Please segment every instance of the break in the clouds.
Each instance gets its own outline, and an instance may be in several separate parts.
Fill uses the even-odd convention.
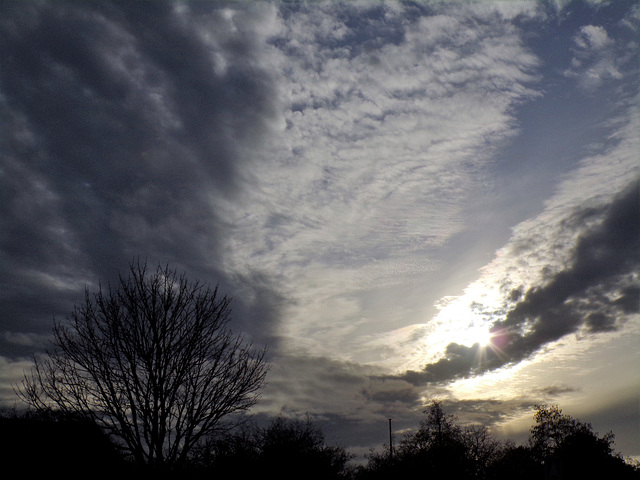
[[[471,347],[451,342],[447,347],[444,358],[425,366],[421,372],[408,372],[403,377],[412,382],[442,382],[458,377],[476,374],[522,360],[544,346],[569,334],[583,331],[588,334],[617,330],[637,312],[640,301],[640,288],[637,277],[640,264],[638,253],[640,249],[640,192],[638,181],[634,182],[602,212],[595,208],[580,210],[567,219],[580,225],[596,224],[578,236],[567,265],[558,271],[543,271],[542,285],[536,285],[523,292],[522,287],[512,290],[509,296],[515,305],[500,319],[491,324],[492,337],[490,346],[474,343]],[[542,248],[553,248],[552,244]]]
[[[2,395],[49,334],[53,316],[64,317],[88,288],[111,281],[135,258],[176,266],[190,277],[216,284],[233,298],[234,321],[253,341],[270,344],[271,378],[259,412],[309,411],[329,421],[374,424],[392,415],[407,428],[430,396],[449,398],[453,409],[498,423],[515,416],[552,391],[569,399],[590,392],[588,385],[574,385],[565,377],[547,378],[541,366],[524,396],[502,382],[505,398],[462,398],[460,383],[500,375],[519,385],[518,367],[542,364],[563,348],[584,353],[638,333],[638,34],[640,11],[636,1],[400,2],[32,2],[0,2],[0,180],[2,184],[0,361]],[[607,373],[620,384],[638,382],[616,371]],[[492,345],[482,346],[490,329]]]

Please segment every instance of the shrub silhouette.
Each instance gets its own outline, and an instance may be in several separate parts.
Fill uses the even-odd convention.
[[[247,427],[232,435],[219,439],[211,445],[210,458],[207,468],[218,475],[251,476],[255,475],[266,478],[272,476],[283,480],[303,478],[313,480],[335,480],[346,478],[348,474],[347,464],[350,456],[343,447],[328,445],[321,430],[308,418],[304,420],[287,418],[280,416],[275,418],[265,427]]]
[[[0,453],[3,459],[3,467],[6,472],[19,472],[29,478],[35,478],[40,475],[49,477],[58,474],[67,478],[85,478],[98,472],[108,475],[115,475],[124,472],[126,467],[115,444],[99,429],[95,423],[72,416],[52,413],[46,414],[26,413],[22,415],[14,414],[5,414],[0,416],[0,436],[1,440]]]

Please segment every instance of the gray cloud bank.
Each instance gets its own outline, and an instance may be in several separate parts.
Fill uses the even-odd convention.
[[[84,286],[111,279],[138,255],[152,262],[168,262],[203,280],[223,283],[222,290],[232,293],[236,284],[219,266],[224,253],[220,244],[226,226],[213,202],[232,200],[238,191],[238,166],[251,160],[248,154],[268,132],[276,111],[273,79],[253,58],[259,55],[259,35],[235,35],[236,26],[221,8],[195,3],[192,8],[208,9],[205,15],[181,15],[176,2],[1,2],[0,7],[0,114],[2,118],[2,277],[3,329],[40,332],[49,327],[52,314],[64,315],[80,297]],[[264,296],[259,280],[245,298],[277,298],[276,294]],[[269,325],[270,302],[262,302],[258,313]],[[200,34],[205,25],[217,33],[209,42]],[[8,354],[16,345],[5,344],[2,350]],[[242,315],[242,299],[234,304]]]

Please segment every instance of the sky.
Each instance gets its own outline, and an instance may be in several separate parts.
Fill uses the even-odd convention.
[[[175,267],[192,279],[215,285],[232,298],[233,329],[257,345],[268,345],[270,370],[255,416],[311,414],[329,440],[360,454],[388,443],[388,418],[397,437],[418,426],[427,403],[437,399],[462,423],[487,424],[499,438],[526,439],[536,404],[554,404],[603,433],[614,431],[617,452],[640,457],[640,190],[639,1],[481,1],[221,2],[0,1],[0,302],[0,404],[16,405],[12,387],[50,339],[53,319],[63,319],[89,290],[116,280],[134,259]]]

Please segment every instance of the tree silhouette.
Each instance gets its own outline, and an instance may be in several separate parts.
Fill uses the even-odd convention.
[[[287,418],[280,416],[272,420],[268,426],[260,430],[258,435],[261,448],[261,460],[260,464],[263,472],[271,473],[282,479],[297,479],[301,478],[329,480],[342,478],[346,464],[350,457],[342,447],[327,445],[323,433],[308,417],[304,420]]]
[[[487,427],[482,425],[471,425],[464,428],[462,434],[462,441],[466,450],[466,458],[470,461],[473,471],[473,478],[483,478],[487,477],[488,468],[501,456],[503,445],[495,439]]]
[[[486,477],[495,480],[510,480],[514,479],[523,480],[539,480],[545,478],[545,472],[542,463],[535,459],[530,447],[522,445],[517,446],[512,442],[508,441],[499,452],[495,461],[490,464],[487,470]]]
[[[433,401],[424,412],[425,417],[420,423],[420,427],[415,433],[406,435],[397,449],[396,460],[393,466],[401,476],[428,474],[454,479],[472,477],[474,469],[473,461],[467,454],[467,449],[463,430],[456,424],[456,420],[453,415],[445,413],[441,402]]]
[[[347,462],[351,457],[342,446],[327,445],[322,431],[308,417],[304,420],[280,416],[273,418],[265,427],[248,426],[217,439],[210,446],[206,469],[219,476],[245,478],[257,477],[285,479],[336,480],[346,478],[348,473]]]
[[[636,465],[628,464],[613,449],[613,433],[608,433],[601,437],[593,431],[591,425],[565,415],[557,406],[536,406],[535,424],[531,429],[528,444],[516,446],[511,440],[502,443],[494,439],[487,427],[479,425],[457,426],[455,416],[445,413],[440,402],[434,401],[425,410],[425,417],[416,431],[405,435],[391,459],[388,450],[381,454],[374,451],[369,455],[367,464],[357,469],[354,479],[361,480],[425,477],[429,478],[507,480],[537,480],[543,478],[554,478],[555,472],[561,472],[563,480],[583,480],[589,478],[614,478],[618,480],[640,480],[640,468]]]
[[[416,433],[404,440],[404,444],[410,448],[420,449],[443,448],[448,445],[455,444],[461,442],[462,436],[462,430],[455,422],[455,415],[445,413],[441,402],[437,401],[433,401],[424,412],[425,418],[420,423],[420,427]]]
[[[536,460],[543,463],[548,471],[550,467],[562,472],[562,478],[568,480],[574,479],[595,478],[638,479],[638,470],[625,462],[614,450],[614,434],[609,432],[602,436],[593,431],[591,424],[583,422],[563,413],[561,409],[557,406],[536,405],[536,412],[534,418],[537,424],[531,428],[530,443],[532,454]]]
[[[146,264],[131,263],[128,278],[120,276],[118,288],[100,289],[92,295],[86,290],[84,302],[75,308],[65,322],[55,322],[53,348],[44,358],[35,358],[35,365],[17,390],[20,397],[39,411],[54,409],[75,414],[91,420],[117,438],[137,463],[160,469],[166,467],[177,468],[183,465],[203,438],[221,427],[221,420],[234,412],[245,411],[255,404],[267,372],[264,350],[258,351],[231,333],[227,326],[230,319],[229,298],[198,282],[192,283],[173,269],[159,266],[154,273],[147,272]]]
[[[557,406],[535,405],[536,411],[534,415],[534,419],[536,423],[530,430],[530,443],[533,451],[541,461],[555,454],[557,450],[561,447],[568,437],[577,432],[589,433],[591,430],[591,426],[562,413],[562,410]]]

